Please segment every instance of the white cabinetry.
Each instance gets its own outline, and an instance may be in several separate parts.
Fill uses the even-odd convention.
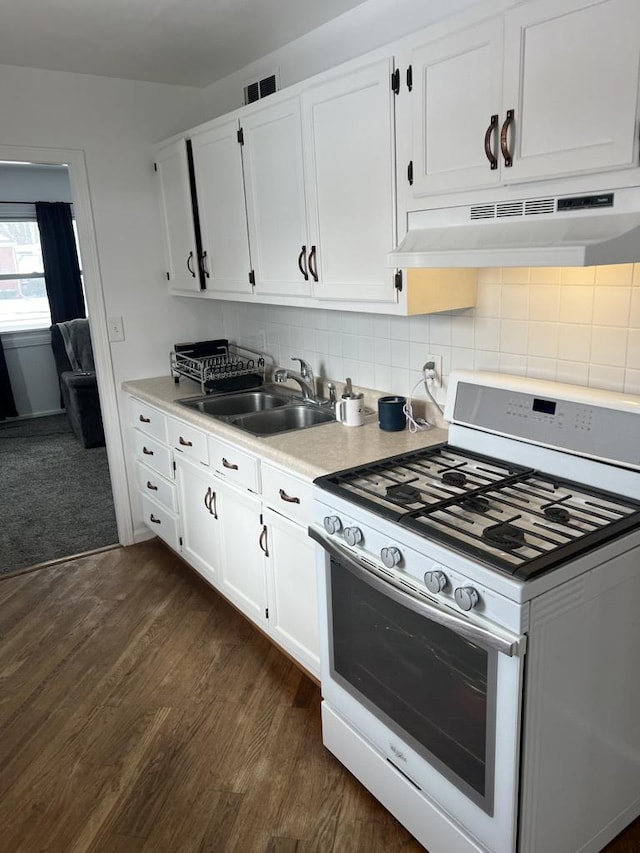
[[[202,266],[206,290],[216,293],[251,293],[251,263],[249,253],[241,151],[238,135],[239,127],[237,114],[207,124],[205,129],[193,133],[191,137],[202,246]]]
[[[401,110],[401,133],[410,139],[410,151],[401,143],[408,162],[399,162],[399,174],[409,199],[408,208],[421,206],[416,200],[433,194],[625,168],[636,165],[638,146],[636,128],[640,57],[640,5],[634,0],[535,0],[517,5],[502,16],[475,25],[443,38],[434,38],[433,30],[427,31],[408,57],[411,92],[402,94],[410,100],[409,110]]]
[[[142,402],[131,398],[130,409],[132,428],[132,441],[135,457],[135,474],[145,525],[177,551],[181,550],[180,528],[177,498],[171,449],[168,444],[167,415]]]
[[[178,288],[199,291],[201,286],[198,271],[198,254],[186,142],[183,138],[156,149],[155,168],[158,175],[160,205],[163,223],[163,232],[166,260],[166,275],[172,286]]]
[[[217,483],[208,469],[182,458],[176,458],[176,473],[178,489],[178,495],[183,525],[183,543],[182,556],[208,581],[214,585],[219,582],[219,529],[217,509]]]
[[[345,72],[308,87],[302,93],[303,122],[305,146],[305,172],[309,199],[310,271],[314,280],[313,295],[321,299],[395,302],[394,271],[386,266],[386,254],[395,246],[395,200],[394,95],[391,88],[392,61],[387,59]]]
[[[242,117],[242,152],[251,257],[255,279],[255,295],[269,294],[299,296],[308,296],[311,292],[311,276],[309,272],[306,200],[303,166],[302,134],[299,96],[294,96],[253,110]]]

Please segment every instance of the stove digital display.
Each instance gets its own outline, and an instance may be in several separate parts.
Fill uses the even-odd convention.
[[[532,408],[534,412],[538,412],[551,415],[555,415],[556,411],[556,402],[537,398],[534,398]]]

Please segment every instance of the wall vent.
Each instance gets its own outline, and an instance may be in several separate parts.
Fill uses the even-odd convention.
[[[276,72],[260,80],[249,83],[244,87],[244,105],[252,103],[268,96],[274,93],[278,90],[278,76]]]
[[[471,221],[499,218],[509,218],[545,214],[552,214],[556,212],[556,198],[551,197],[529,200],[516,200],[507,202],[491,203],[472,205],[469,209],[469,217]]]

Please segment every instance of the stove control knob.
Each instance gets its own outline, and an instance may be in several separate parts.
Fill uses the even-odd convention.
[[[402,555],[399,549],[394,546],[381,548],[380,557],[385,567],[389,568],[393,568],[398,565],[402,559]]]
[[[358,527],[349,527],[344,529],[344,536],[345,540],[349,546],[355,546],[362,542],[363,537],[362,532]]]
[[[479,595],[476,589],[472,587],[461,587],[454,590],[454,599],[458,606],[464,611],[468,611],[476,607],[479,601]]]
[[[333,534],[339,533],[342,528],[342,524],[340,518],[334,515],[335,516],[328,516],[324,517],[323,523],[325,529],[328,533]]]
[[[446,576],[443,571],[439,570],[425,572],[424,579],[424,583],[430,593],[437,594],[444,590],[448,581]]]

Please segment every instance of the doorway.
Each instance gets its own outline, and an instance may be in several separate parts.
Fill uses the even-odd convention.
[[[79,150],[0,146],[0,160],[15,163],[28,163],[48,165],[65,165],[68,169],[84,278],[85,296],[88,310],[104,427],[108,464],[117,530],[117,541],[124,545],[133,544],[133,532],[123,448],[121,440],[116,391],[107,331],[107,324],[89,190],[84,153]]]

